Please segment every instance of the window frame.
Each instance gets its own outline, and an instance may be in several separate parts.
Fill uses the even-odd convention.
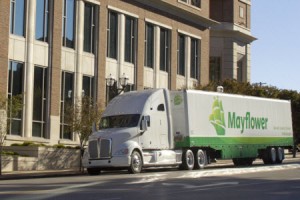
[[[185,57],[186,51],[185,49],[186,47],[185,37],[187,37],[183,34],[179,33],[178,35],[177,48],[177,60],[178,58],[177,67],[177,75],[185,76],[186,74],[185,70],[186,70],[185,64],[186,60],[186,55]],[[182,38],[183,42],[181,40]],[[183,45],[183,46],[180,45],[184,44]]]
[[[63,3],[63,7],[62,26],[62,46],[69,48],[75,49],[76,34],[75,29],[76,31],[76,0],[65,0],[61,3]],[[72,37],[73,37],[72,40],[68,41],[68,21],[69,17],[68,16],[68,8],[67,10],[68,5],[67,2],[69,1],[73,1],[74,3],[73,12]]]
[[[42,28],[42,36],[41,38],[37,38],[38,33],[37,35],[38,30],[41,30],[36,26],[38,26],[37,22],[38,16],[37,14],[39,9],[38,10],[38,6],[37,8],[38,3],[37,2],[36,5],[36,16],[35,33],[35,39],[39,41],[46,42],[50,41],[49,40],[49,35],[50,19],[50,15],[51,1],[49,0],[42,0],[43,2],[43,11]],[[38,2],[38,0],[36,1]]]
[[[60,110],[60,139],[67,140],[73,140],[73,133],[71,132],[65,132],[65,126],[70,126],[66,123],[65,122],[65,116],[64,118],[65,113],[66,103],[71,103],[73,106],[74,102],[74,73],[65,71],[62,71],[61,76],[61,87]],[[66,75],[70,75],[72,79],[71,88],[71,93],[69,92],[70,90],[66,93]],[[67,96],[71,95],[69,102],[66,100],[66,96],[65,94],[69,95]]]
[[[95,40],[96,36],[97,26],[96,22],[98,21],[98,9],[97,5],[90,3],[85,2],[84,13],[84,40],[83,51],[86,52],[94,54],[95,52],[96,45],[95,44]],[[87,7],[90,7],[91,11],[90,16],[89,14],[90,20],[89,18],[90,24],[87,24],[86,21],[86,11]]]
[[[145,45],[144,54],[144,65],[145,67],[154,68],[154,57],[155,43],[154,39],[155,39],[154,33],[155,35],[155,25],[147,22],[145,26],[145,42],[144,40]],[[151,35],[149,34],[150,32],[151,34]]]
[[[200,54],[199,49],[201,45],[201,41],[199,39],[191,37],[191,47],[190,45],[191,50],[190,59],[190,78],[192,78],[198,80],[199,80],[199,70],[200,58]]]
[[[23,97],[24,87],[24,79],[25,67],[25,63],[12,60],[9,60],[8,73],[8,90],[7,95],[9,102],[7,103],[12,104],[12,97],[18,95],[22,95]],[[8,135],[13,135],[22,136],[22,132],[23,114],[23,109],[22,109],[19,114],[19,116],[13,118],[10,113],[7,114],[9,119],[10,119],[10,122],[8,130]],[[21,71],[18,77],[20,79],[15,82],[15,78],[14,78],[16,74],[11,72],[16,70],[12,69],[15,67],[16,68],[19,66],[17,65],[21,65]],[[18,133],[16,134],[12,132],[12,128],[14,128],[17,126],[13,125],[14,122],[19,124]],[[18,84],[22,83],[21,84],[17,92],[18,93],[16,93],[14,85],[17,83]],[[16,64],[14,67],[13,64]],[[21,82],[20,80],[21,78]]]
[[[10,34],[21,36],[21,37],[25,37],[26,35],[26,20],[27,0],[10,0]],[[18,9],[17,9],[18,4],[17,3],[18,1],[22,1],[24,6],[23,7],[23,20],[18,21],[19,19],[20,18],[16,16],[17,14]],[[16,26],[19,21],[21,23],[23,28],[22,33],[18,33],[19,30],[16,27]]]
[[[162,71],[169,72],[170,67],[171,49],[171,31],[168,29],[160,27],[160,70]],[[164,37],[165,35],[164,40],[162,40],[162,33],[166,33],[163,35]],[[162,51],[163,50],[165,51]]]
[[[118,36],[119,26],[118,28],[119,20],[119,16],[118,12],[112,11],[114,10],[110,10],[108,11],[107,36],[107,57],[118,60],[118,51],[119,47],[118,40]],[[112,27],[112,16],[116,17],[115,18],[115,23]],[[111,31],[114,30],[114,32]],[[111,42],[115,41],[114,42],[114,43]],[[115,40],[112,40],[113,39]]]
[[[47,95],[48,89],[47,85],[48,75],[49,72],[48,67],[44,67],[36,65],[34,67],[34,83],[33,102],[33,109],[32,128],[32,136],[34,137],[38,137],[45,138],[46,136],[46,126],[47,120],[46,122],[47,116],[47,109],[48,100]],[[36,87],[35,81],[36,75],[36,69],[41,69],[42,71],[42,88],[41,103],[41,107],[40,112],[41,110],[40,116],[41,118],[40,119],[36,119],[35,112],[36,111],[39,109],[35,107],[38,105],[35,100],[36,91],[38,91]],[[40,133],[40,135],[35,135],[34,132],[34,124],[37,124],[38,122],[41,126]]]

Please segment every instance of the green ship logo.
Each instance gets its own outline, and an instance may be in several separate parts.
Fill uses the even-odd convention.
[[[216,131],[217,135],[225,135],[225,129],[226,125],[225,124],[224,113],[223,109],[222,102],[218,97],[215,97],[214,100],[212,107],[212,113],[209,117],[209,120],[210,122],[214,127]]]

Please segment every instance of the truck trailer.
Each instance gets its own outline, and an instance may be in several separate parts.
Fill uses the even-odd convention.
[[[83,165],[91,175],[100,174],[101,170],[116,168],[126,168],[131,173],[140,173],[143,168],[151,167],[176,166],[183,170],[201,169],[216,159],[232,159],[235,166],[251,165],[256,158],[262,159],[265,164],[272,164],[281,163],[284,159],[284,149],[293,146],[293,139],[291,107],[290,101],[246,96],[196,90],[171,91],[167,89],[151,89],[149,90],[129,92],[120,95],[111,100],[103,114],[100,123],[99,130],[94,132],[89,138],[88,145],[83,157]]]

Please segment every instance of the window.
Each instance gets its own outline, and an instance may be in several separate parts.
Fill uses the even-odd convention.
[[[239,14],[240,18],[244,18],[244,8],[243,7],[239,7]]]
[[[185,76],[185,36],[181,34],[179,34],[178,39],[178,65],[177,74],[180,75]]]
[[[209,77],[210,81],[214,81],[216,82],[221,80],[221,58],[219,57],[210,57],[210,62],[209,73]]]
[[[25,10],[26,0],[11,0],[10,13],[10,33],[13,34],[21,36],[25,36]]]
[[[18,95],[22,95],[23,91],[23,73],[24,69],[23,63],[19,63],[14,61],[10,61],[9,66],[9,75],[8,94],[9,104],[12,105],[12,101],[13,97]],[[9,130],[9,134],[12,135],[21,135],[22,125],[22,112],[23,111],[19,112],[17,116],[12,117],[12,113],[8,113],[8,118],[11,118],[10,123],[8,128]]]
[[[62,76],[61,93],[61,104],[60,123],[60,138],[63,139],[72,139],[72,133],[68,127],[69,125],[65,123],[65,114],[67,107],[72,105],[73,103],[73,99],[74,93],[73,95],[74,88],[73,86],[74,76],[72,73],[64,72],[62,72]]]
[[[97,10],[95,5],[91,4],[85,3],[84,20],[84,51],[86,52],[95,53],[95,42],[96,28]]]
[[[35,65],[34,72],[34,81],[33,112],[33,117],[32,132],[32,136],[37,137],[45,137],[46,135],[46,117],[47,97],[47,89],[48,91],[47,82],[47,78],[48,70],[49,69],[36,66]]]
[[[201,0],[180,0],[180,1],[188,4],[199,8],[201,7]]]
[[[74,48],[75,44],[74,29],[75,31],[75,0],[64,0],[63,11],[63,28],[62,32],[63,46],[71,48]]]
[[[93,77],[83,76],[83,82],[82,97],[88,97],[93,98],[94,94],[93,96],[94,83],[93,85],[94,82],[94,78]]]
[[[144,65],[148,67],[153,68],[154,62],[154,27],[153,25],[148,23],[147,25],[146,23],[145,40],[145,58]]]
[[[240,59],[237,63],[237,78],[238,82],[243,82],[243,72],[244,74],[243,70],[244,72],[243,67],[243,59]]]
[[[110,11],[109,10],[108,19],[107,36],[108,37],[107,42],[107,57],[117,59],[118,43],[118,14],[114,12]]]
[[[195,79],[199,79],[199,40],[197,39],[191,38],[191,54],[190,73],[190,77]]]
[[[36,40],[45,41],[43,42],[48,42],[48,38],[49,22],[49,0],[37,0],[36,3],[36,27],[35,36]]]
[[[170,58],[170,31],[166,29],[162,28],[160,30],[160,70],[168,72],[169,68]]]
[[[126,15],[125,28],[125,50],[124,48],[125,56],[125,61],[130,63],[134,63],[135,55],[135,44],[136,26],[136,21],[134,18],[127,16]]]

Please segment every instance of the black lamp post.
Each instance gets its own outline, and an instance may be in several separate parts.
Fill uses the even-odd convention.
[[[129,78],[123,72],[123,74],[119,79],[119,84],[117,81],[111,74],[106,79],[106,85],[108,89],[108,101],[109,101],[116,96],[123,92],[128,84],[128,82]]]

